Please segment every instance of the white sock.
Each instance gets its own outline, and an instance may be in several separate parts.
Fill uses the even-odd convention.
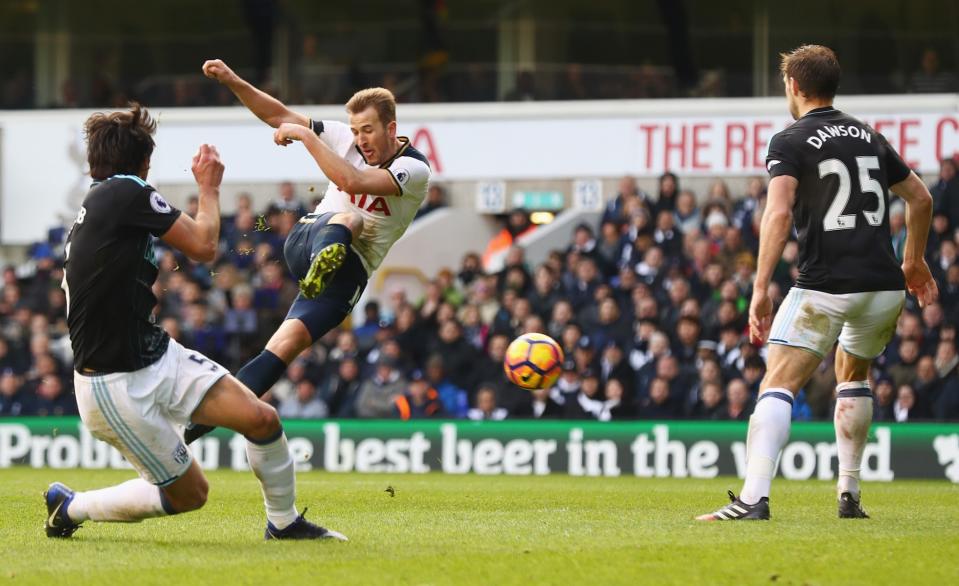
[[[118,485],[102,489],[76,493],[67,511],[68,518],[77,523],[87,520],[107,522],[138,522],[143,519],[172,514],[164,508],[159,488],[138,477]]]
[[[285,434],[281,432],[280,437],[266,444],[258,444],[248,440],[247,445],[247,457],[252,470],[260,481],[268,520],[278,529],[283,529],[292,523],[298,515],[295,505],[295,477],[293,460],[289,450]]]
[[[750,420],[747,441],[746,477],[739,497],[745,504],[755,504],[763,497],[768,497],[772,479],[776,469],[776,463],[780,453],[789,436],[792,408],[792,395],[789,390],[782,388],[770,388],[760,395]]]
[[[837,384],[837,400],[834,418],[838,451],[839,473],[837,488],[837,493],[849,492],[855,500],[859,500],[859,480],[862,458],[873,414],[873,400],[868,381],[855,381]]]

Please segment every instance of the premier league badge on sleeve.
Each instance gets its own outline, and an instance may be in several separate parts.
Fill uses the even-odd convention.
[[[396,173],[396,179],[401,185],[405,185],[409,179],[409,172],[403,169],[399,169]]]
[[[171,212],[172,208],[158,192],[153,191],[150,196],[150,202],[151,206],[157,213],[166,214]]]

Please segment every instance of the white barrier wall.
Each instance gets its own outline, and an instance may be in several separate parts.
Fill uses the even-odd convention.
[[[763,173],[763,158],[770,136],[790,122],[782,98],[635,101],[400,105],[400,130],[430,159],[436,179],[451,181],[469,180],[611,178],[628,173],[641,176],[657,175],[668,169],[687,176],[726,176]],[[68,110],[0,113],[0,242],[23,243],[39,239],[60,217],[72,217],[88,185],[81,128],[89,111]],[[321,176],[304,149],[274,147],[270,130],[242,108],[194,109],[157,108],[154,112],[160,122],[150,181],[159,187],[192,183],[189,161],[200,142],[217,144],[227,166],[225,182],[321,181]],[[959,151],[959,96],[954,95],[841,97],[836,105],[878,128],[912,165],[927,173],[936,171],[938,159]],[[338,107],[300,107],[314,118],[345,120],[344,110]]]

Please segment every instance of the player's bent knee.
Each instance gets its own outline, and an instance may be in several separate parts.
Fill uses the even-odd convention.
[[[275,409],[271,406],[265,403],[259,403],[254,423],[248,433],[245,434],[248,438],[257,441],[268,440],[273,438],[281,431],[281,425],[279,417]]]

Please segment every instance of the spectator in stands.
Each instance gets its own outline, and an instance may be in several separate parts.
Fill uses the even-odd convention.
[[[468,289],[474,282],[477,278],[483,275],[482,260],[479,254],[471,252],[464,255],[462,260],[460,269],[456,276],[459,284],[464,289]]]
[[[679,181],[677,176],[673,173],[667,171],[660,176],[658,183],[658,197],[653,210],[653,214],[657,216],[661,211],[673,211],[675,207],[677,195],[679,191]]]
[[[66,386],[62,378],[56,374],[45,374],[37,380],[33,386],[35,396],[30,414],[38,416],[55,416],[78,415],[78,409],[75,394],[66,391]]]
[[[327,406],[330,417],[337,418],[355,417],[355,406],[361,383],[359,366],[355,358],[345,358],[336,366],[336,374],[328,379],[320,397]]]
[[[949,221],[949,217],[944,210],[938,210],[934,212],[929,234],[927,240],[926,257],[932,257],[936,251],[940,249],[941,242],[950,239],[952,235],[950,231]],[[939,275],[940,280],[943,277]]]
[[[565,402],[565,419],[589,419],[598,420],[605,409],[605,399],[603,395],[599,377],[595,372],[588,370],[583,373],[579,392]],[[609,418],[608,411],[605,417]]]
[[[873,421],[880,422],[891,422],[895,421],[893,406],[895,399],[895,390],[892,381],[887,377],[882,377],[876,383],[873,391],[874,399],[874,408]],[[835,397],[833,399],[833,408],[834,410]]]
[[[199,198],[197,194],[192,194],[188,196],[186,205],[183,211],[185,213],[190,217],[195,219],[199,209]]]
[[[329,412],[327,406],[317,394],[314,385],[311,381],[303,379],[296,384],[294,395],[280,402],[277,412],[282,419],[316,419],[328,417]]]
[[[622,348],[629,342],[631,335],[629,324],[624,320],[618,304],[612,297],[604,298],[599,304],[598,322],[590,331],[590,339],[597,348],[604,349],[611,344]]]
[[[890,228],[893,251],[898,261],[902,261],[906,238],[905,213],[905,206],[903,202],[897,198],[890,203],[889,210],[889,216]]]
[[[353,332],[357,339],[358,347],[368,349],[375,345],[377,335],[380,331],[381,325],[380,305],[377,301],[373,300],[367,302],[364,308],[364,319],[363,324],[353,329]]]
[[[547,388],[532,391],[531,417],[535,419],[562,419],[564,412],[564,408],[552,398],[552,389]]]
[[[436,389],[431,387],[428,380],[420,370],[415,370],[412,374],[407,390],[395,398],[395,407],[399,418],[403,420],[431,418],[439,418],[445,416],[442,402]]]
[[[615,378],[609,380],[605,387],[605,395],[606,399],[598,417],[599,421],[622,420],[634,419],[635,415],[634,405],[626,393],[627,386],[620,380]]]
[[[959,88],[955,74],[941,69],[938,51],[932,48],[925,48],[922,54],[919,69],[915,72],[909,82],[908,91],[914,93],[949,93],[956,92]]]
[[[760,356],[751,356],[744,360],[742,371],[742,379],[747,384],[751,397],[758,397],[759,393],[759,386],[765,373],[765,364]],[[755,352],[755,348],[747,341],[741,345],[741,350],[748,349]]]
[[[420,208],[417,212],[415,218],[420,218],[436,210],[448,206],[446,190],[441,184],[430,183],[426,198]]]
[[[959,414],[959,379],[956,369],[959,359],[956,355],[954,342],[950,340],[939,342],[935,357],[929,356],[924,356],[918,361],[915,388],[916,393],[921,396],[928,406],[934,419],[941,421],[955,419]]]
[[[292,214],[295,219],[305,215],[306,211],[305,205],[300,198],[296,195],[295,188],[292,182],[288,181],[283,181],[279,186],[278,197],[271,202],[271,207],[276,210],[282,212],[288,212]]]
[[[577,372],[582,373],[588,371],[592,371],[597,367],[596,359],[595,346],[591,338],[586,335],[582,335],[579,339],[572,353],[572,357],[576,367]]]
[[[437,391],[445,412],[448,416],[458,418],[465,417],[469,408],[469,395],[466,388],[458,385],[448,378],[446,368],[446,361],[441,354],[432,354],[427,360],[425,366],[426,379],[431,387]]]
[[[727,398],[726,407],[721,418],[732,420],[747,421],[752,413],[754,407],[754,403],[746,383],[743,379],[734,379],[727,385]]]
[[[627,225],[630,219],[630,208],[638,204],[648,208],[650,205],[649,196],[638,187],[635,177],[627,175],[620,179],[616,195],[606,203],[601,219],[601,223],[611,222],[619,227]]]
[[[624,393],[628,399],[631,395],[634,388],[634,381],[635,373],[630,367],[623,349],[625,347],[613,341],[608,341],[603,348],[599,363],[598,371],[602,383],[607,384],[614,379],[628,390]]]
[[[724,397],[721,382],[710,381],[705,383],[700,387],[698,400],[695,405],[691,413],[691,417],[695,419],[708,420],[723,419],[723,410],[725,406],[723,403]]]
[[[439,337],[430,348],[431,354],[441,357],[444,372],[452,383],[461,388],[469,388],[474,376],[473,368],[479,356],[477,350],[463,338],[461,325],[454,318],[439,325]],[[523,303],[528,306],[528,302],[524,298]],[[447,409],[452,412],[455,410]]]
[[[517,239],[535,230],[536,226],[530,222],[528,213],[519,207],[510,211],[504,228],[490,240],[482,257],[482,266],[486,271],[494,267],[497,258],[511,247]]]
[[[903,384],[898,387],[896,396],[896,400],[893,405],[893,413],[895,421],[901,423],[922,418],[921,409],[917,408],[917,402],[914,390],[909,384]]]
[[[572,306],[573,311],[577,313],[586,307],[593,300],[596,288],[600,285],[600,274],[597,268],[596,262],[590,257],[581,257],[576,266],[575,276],[566,292]]]
[[[898,362],[887,369],[888,374],[892,379],[894,385],[897,389],[904,385],[910,384],[914,381],[916,373],[916,369],[919,357],[919,342],[914,339],[908,338],[900,341],[898,352]]]
[[[535,79],[532,72],[528,70],[519,70],[516,75],[514,86],[503,98],[506,101],[533,101],[539,99],[536,88]]]
[[[496,394],[494,389],[486,386],[481,386],[476,393],[475,407],[468,410],[467,417],[471,420],[505,420],[508,416],[508,412],[504,409],[496,405]]]
[[[675,211],[663,209],[657,214],[655,228],[653,234],[653,238],[656,244],[664,253],[667,257],[674,258],[681,253],[683,234],[675,227]]]
[[[734,202],[732,212],[733,224],[737,229],[745,230],[752,224],[752,218],[759,210],[761,202],[766,194],[766,187],[763,178],[759,177],[753,177],[748,180],[745,195]]]
[[[546,319],[550,317],[551,313],[555,311],[555,306],[561,302],[563,295],[554,272],[550,267],[544,264],[539,266],[535,272],[533,282],[533,287],[529,294],[529,299],[532,311]]]
[[[934,212],[943,214],[947,217],[949,226],[954,230],[959,228],[959,173],[957,173],[957,162],[955,158],[945,158],[941,160],[938,178],[930,189],[934,202]]]
[[[9,368],[5,368],[0,376],[0,416],[9,416],[28,415],[34,412],[35,395],[23,384],[22,378]]]
[[[702,219],[697,204],[694,193],[688,190],[683,190],[678,193],[674,215],[674,223],[677,229],[684,235],[692,235],[698,233],[702,228]]]
[[[496,274],[497,284],[497,290],[501,292],[507,290],[511,290],[519,296],[524,297],[528,294],[532,282],[532,278],[526,265],[525,254],[525,250],[519,245],[509,247],[506,254],[503,269]]]
[[[396,397],[403,393],[407,384],[398,370],[396,362],[392,357],[383,356],[378,360],[373,376],[369,379],[362,382],[358,390],[355,408],[356,415],[361,418],[390,418],[394,416],[394,405]]]
[[[661,419],[672,419],[677,417],[678,413],[670,396],[670,387],[668,381],[659,377],[655,377],[650,384],[648,396],[641,405],[639,412],[639,418],[644,419],[658,420]]]

